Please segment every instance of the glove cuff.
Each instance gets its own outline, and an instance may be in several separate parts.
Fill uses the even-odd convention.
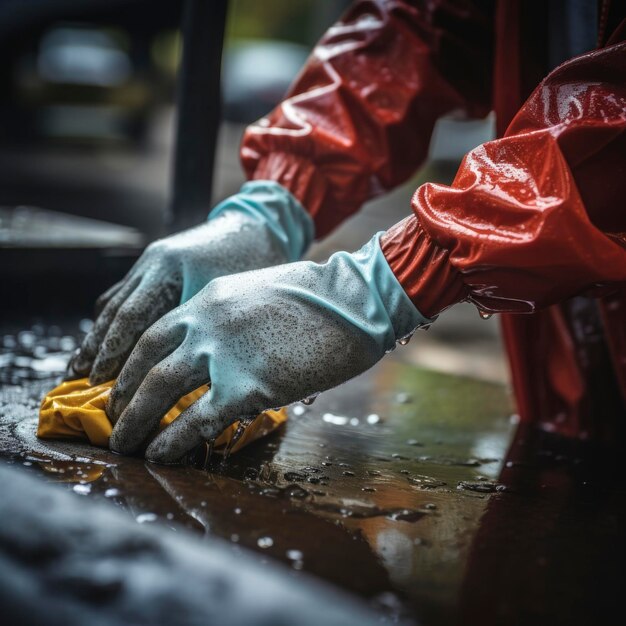
[[[434,320],[423,315],[416,307],[406,293],[391,269],[382,251],[380,240],[384,232],[379,232],[363,247],[351,255],[356,267],[370,286],[372,296],[369,303],[371,308],[370,313],[371,317],[387,318],[393,332],[393,337],[388,337],[385,342],[387,350],[397,341],[412,334],[417,328],[431,324]]]
[[[244,183],[238,193],[226,199],[216,206],[209,214],[208,219],[210,220],[227,211],[237,211],[250,217],[267,227],[282,249],[288,262],[300,260],[315,237],[313,220],[298,200],[285,188],[274,181],[264,180],[255,180]]]
[[[317,269],[325,268],[323,281],[317,285],[315,292],[309,294],[309,299],[316,301],[322,306],[333,310],[372,339],[377,345],[381,356],[392,349],[398,341],[412,334],[418,327],[430,324],[433,320],[426,317],[415,307],[394,275],[382,252],[380,245],[381,231],[359,250],[353,253],[337,252],[324,265],[310,264]]]

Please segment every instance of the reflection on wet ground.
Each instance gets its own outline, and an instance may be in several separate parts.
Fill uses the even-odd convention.
[[[138,523],[163,525],[165,532],[185,527],[197,533],[221,537],[257,552],[259,559],[278,559],[292,568],[294,577],[306,571],[363,597],[386,613],[416,618],[421,624],[585,624],[616,604],[621,581],[625,497],[621,481],[606,469],[607,457],[580,445],[563,446],[548,435],[518,431],[506,392],[501,386],[411,368],[392,355],[371,371],[344,386],[320,396],[312,406],[292,405],[289,422],[278,432],[225,460],[215,454],[204,471],[193,467],[163,467],[82,445],[37,441],[34,436],[39,398],[57,381],[52,367],[43,375],[34,363],[50,356],[50,350],[34,352],[49,340],[49,327],[41,327],[21,348],[18,334],[5,336],[2,357],[11,352],[2,374],[5,385],[0,396],[0,448],[5,460],[49,481],[65,483],[77,496],[107,501],[134,517]],[[60,338],[79,338],[71,331]],[[62,350],[52,353],[61,363]],[[15,378],[16,367],[24,371]]]

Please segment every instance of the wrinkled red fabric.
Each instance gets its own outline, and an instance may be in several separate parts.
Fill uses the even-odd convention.
[[[582,56],[562,65],[541,83],[514,119],[504,138],[483,144],[466,155],[451,186],[426,183],[418,189],[413,198],[414,217],[434,244],[448,251],[450,264],[459,272],[468,290],[466,298],[486,312],[529,312],[606,284],[610,287],[626,281],[626,211],[620,210],[626,191],[626,42]],[[390,263],[396,275],[424,273],[415,266],[417,256],[403,244],[403,261]],[[424,276],[417,291],[410,279],[402,284],[420,308]],[[390,232],[381,243],[387,259],[392,258],[396,245]],[[430,317],[440,311],[419,309]],[[413,263],[412,273],[402,266]]]
[[[246,129],[241,150],[241,160],[249,178],[274,180],[286,186],[302,203],[315,220],[316,237],[322,237],[361,207],[365,201],[406,181],[425,159],[434,125],[440,115],[459,108],[473,115],[485,115],[490,109],[490,64],[492,28],[488,2],[364,0],[354,3],[342,19],[330,29],[315,48],[309,60],[284,101],[271,113]]]
[[[318,238],[326,234],[369,199],[407,180],[425,158],[435,120],[445,113],[459,108],[469,115],[483,115],[494,105],[502,138],[478,147],[466,156],[451,186],[427,184],[418,189],[412,202],[414,214],[388,231],[382,240],[383,253],[407,293],[421,312],[429,317],[463,299],[488,312],[527,313],[502,316],[519,411],[524,420],[548,420],[566,435],[588,432],[590,411],[589,392],[593,358],[575,334],[574,323],[563,303],[576,294],[601,295],[604,329],[615,372],[626,398],[626,213],[623,208],[626,176],[626,44],[619,28],[606,48],[574,59],[551,73],[521,106],[543,73],[539,47],[532,47],[533,25],[541,22],[543,7],[512,0],[489,2],[423,0],[361,0],[325,35],[282,104],[246,131],[240,155],[249,178],[277,180],[296,195],[314,218]],[[606,44],[610,33],[603,33],[600,41]]]
[[[551,306],[579,294],[603,295],[610,299],[612,311],[602,302],[605,335],[613,361],[600,361],[603,378],[616,377],[626,399],[626,301],[623,288],[626,284],[626,212],[623,207],[626,190],[626,43],[620,43],[574,59],[556,69],[539,85],[511,123],[503,138],[478,147],[466,156],[451,186],[426,184],[418,189],[412,202],[415,225],[406,226],[407,230],[423,230],[434,249],[446,251],[450,265],[458,272],[467,290],[463,297],[487,312],[535,313],[503,316],[503,327],[520,416],[566,436],[605,438],[607,416],[600,418],[600,413],[624,415],[624,402],[601,390],[591,393],[594,370],[584,336],[575,341],[570,315],[560,306]],[[422,237],[406,242],[392,228],[382,239],[383,252],[401,283],[420,311],[430,316],[459,301],[453,291],[440,289],[441,269],[419,263],[424,256]],[[434,301],[429,289],[441,290],[442,297]]]

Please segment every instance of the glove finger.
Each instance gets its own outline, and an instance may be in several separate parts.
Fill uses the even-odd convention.
[[[109,327],[91,369],[90,381],[93,385],[102,383],[115,378],[128,358],[138,340],[144,332],[148,328],[176,305],[179,298],[175,300],[161,296],[158,284],[149,285],[144,278],[140,287],[134,291],[120,307]]]
[[[95,303],[94,308],[95,317],[97,318],[99,316],[106,305],[117,292],[122,288],[126,281],[126,277],[113,285],[98,297]]]
[[[235,411],[214,401],[213,389],[200,398],[181,413],[179,417],[156,436],[146,450],[146,459],[151,462],[168,464],[177,463],[187,453],[203,442],[217,438],[226,427],[240,418]]]
[[[139,277],[126,283],[110,300],[96,320],[93,327],[87,334],[84,339],[79,352],[73,359],[72,364],[72,368],[76,373],[85,375],[89,373],[106,333],[118,310],[124,302],[134,291],[140,282]]]
[[[152,368],[142,382],[122,413],[113,430],[109,444],[113,451],[128,454],[137,450],[158,427],[160,420],[176,403],[180,398],[201,386],[206,380],[206,372],[202,375],[201,370],[192,367],[183,361],[179,353],[174,352]]]
[[[159,320],[142,335],[127,360],[118,377],[109,397],[106,409],[109,419],[115,424],[122,414],[145,379],[154,367],[163,361],[177,349],[184,340],[186,330],[183,325],[170,324],[165,316]]]

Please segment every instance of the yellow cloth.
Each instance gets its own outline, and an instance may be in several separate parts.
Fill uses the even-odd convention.
[[[91,444],[106,447],[112,431],[112,425],[105,412],[105,405],[114,381],[95,386],[90,386],[87,378],[63,382],[47,394],[41,402],[37,436],[46,439],[66,439],[71,438],[88,439]],[[251,442],[270,433],[287,419],[286,408],[277,411],[269,410],[262,413],[255,418],[232,448],[231,454]],[[161,420],[160,427],[162,429],[177,418],[179,414],[207,391],[209,387],[205,385],[181,398],[178,402]],[[224,430],[215,442],[216,449],[227,446],[237,429],[239,422],[236,422]]]

